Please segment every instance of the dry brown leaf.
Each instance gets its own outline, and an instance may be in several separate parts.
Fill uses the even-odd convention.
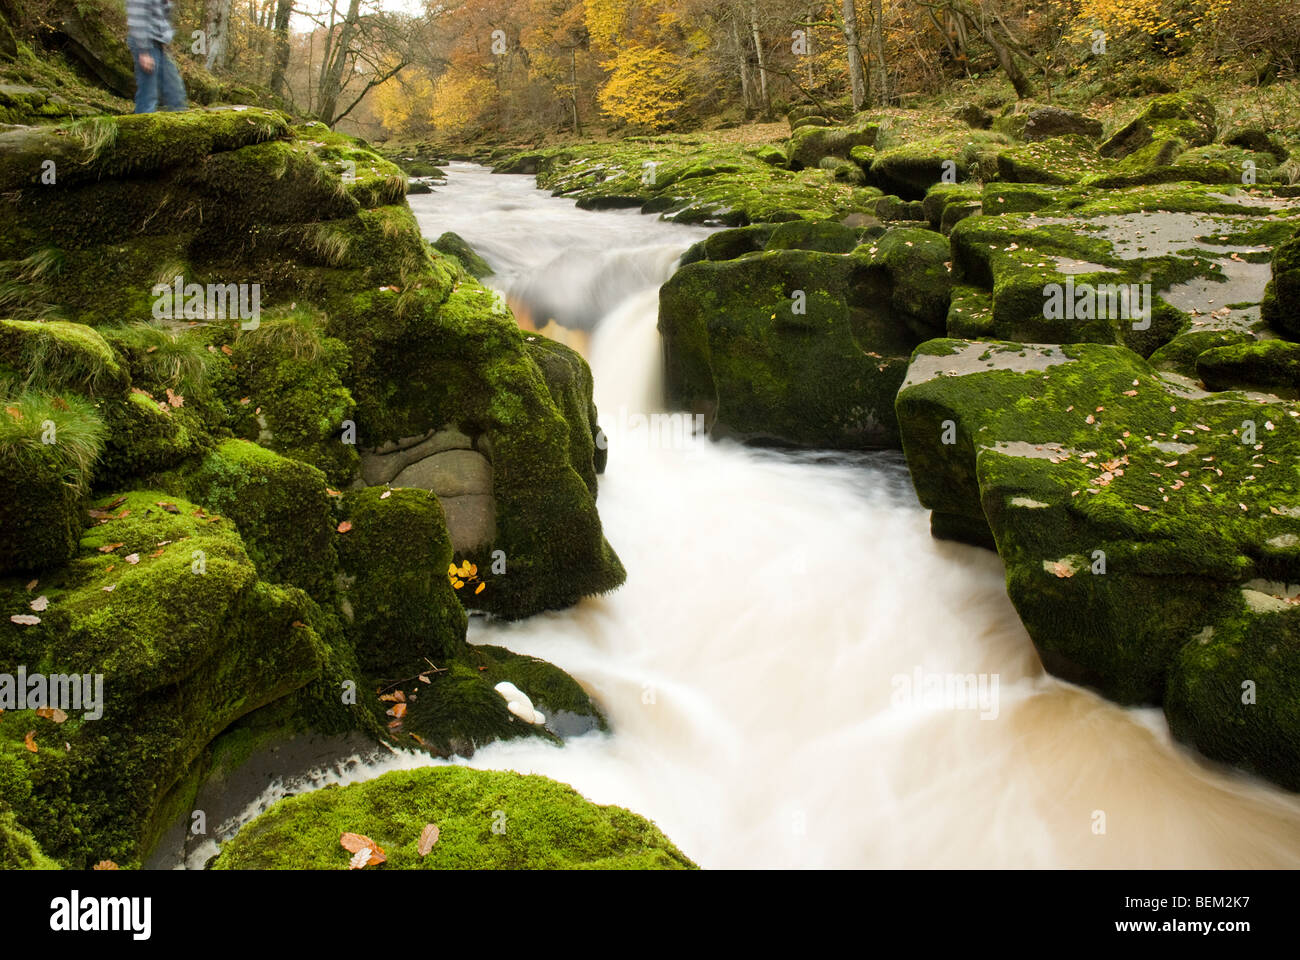
[[[35,730],[29,730],[24,737],[24,743],[27,750],[33,753],[38,753],[38,748],[35,739]]]
[[[348,533],[352,528],[352,523],[346,520],[339,523],[337,528],[337,532],[341,533]]]
[[[432,823],[427,823],[423,829],[420,837],[417,849],[420,856],[427,856],[439,839],[440,831],[438,827]]]
[[[60,709],[52,707],[41,707],[34,711],[36,715],[41,718],[51,720],[57,724],[61,724],[67,720],[67,714]]]
[[[118,870],[119,868],[117,864],[114,861],[107,859],[100,861],[93,866],[92,870]]]
[[[104,553],[109,553],[114,551],[124,545],[122,542],[117,542],[103,545],[98,548],[99,552]]]
[[[19,625],[38,625],[42,620],[37,616],[30,614],[17,614],[9,616],[10,622]]]
[[[400,720],[405,714],[408,706],[404,703],[395,703],[392,707],[387,710],[387,715],[392,716]]]

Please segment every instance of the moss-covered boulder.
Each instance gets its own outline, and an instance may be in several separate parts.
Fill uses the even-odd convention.
[[[534,737],[558,744],[565,738],[607,728],[603,716],[580,685],[571,677],[551,663],[492,645],[461,645],[458,650],[418,666],[418,674],[409,674],[398,683],[384,683],[383,688],[391,697],[401,692],[405,709],[394,731],[398,738],[438,756],[472,756],[477,749],[495,741]],[[541,723],[529,723],[509,711],[508,702],[494,687],[507,681],[525,694],[545,720]],[[482,570],[480,579],[491,585],[490,570]]]
[[[1272,272],[1261,303],[1261,318],[1278,332],[1294,339],[1300,339],[1300,233],[1276,246],[1272,259]]]
[[[255,329],[239,332],[232,351],[241,403],[252,408],[258,433],[248,438],[285,456],[317,467],[335,485],[346,486],[360,468],[355,439],[355,403],[344,382],[349,360],[348,349],[341,341],[323,334],[323,318],[301,309],[262,320]]]
[[[80,397],[29,390],[14,392],[6,389],[0,399],[0,520],[0,575],[55,568],[74,555],[83,525],[82,501],[89,490],[95,464],[103,447],[106,427],[94,408]]]
[[[19,824],[11,811],[0,809],[0,870],[51,870],[60,868],[58,863],[44,854],[30,833]]]
[[[1229,638],[1293,604],[1300,575],[1300,409],[1283,401],[1232,393],[1207,394],[1161,374],[1123,347],[1083,344],[1057,346],[936,339],[918,348],[897,402],[903,446],[919,499],[932,510],[935,533],[995,546],[1007,569],[1008,593],[1049,671],[1091,685],[1122,702],[1162,702],[1175,671],[1214,672],[1226,663],[1196,646],[1225,627]],[[1270,776],[1299,769],[1293,710],[1276,702],[1244,724],[1225,711],[1223,698],[1197,698],[1195,722],[1175,726],[1201,742],[1212,725],[1232,742],[1236,758]],[[1287,642],[1266,653],[1268,676],[1295,676],[1297,645],[1288,625]]]
[[[454,767],[438,767],[388,773],[373,780],[344,787],[330,787],[281,801],[227,842],[212,869],[348,869],[352,855],[339,844],[344,832],[369,837],[385,851],[386,863],[371,869],[688,869],[694,866],[650,821],[619,807],[594,805],[568,786],[537,776]],[[421,836],[429,822],[438,827],[438,839],[426,856],[418,852]]]
[[[1031,109],[1025,115],[1025,122],[1021,133],[1022,139],[1028,142],[1035,142],[1055,137],[1080,136],[1090,140],[1098,140],[1103,134],[1103,124],[1099,121],[1067,108],[1049,105]]]
[[[441,506],[433,493],[415,489],[385,490],[373,487],[345,494],[336,545],[342,574],[340,603],[360,666],[370,675],[389,676],[427,669],[424,657],[439,663],[464,646],[466,615],[447,576],[453,553]]]
[[[1100,152],[1103,157],[1122,159],[1143,150],[1152,150],[1150,163],[1158,154],[1172,152],[1169,159],[1187,149],[1212,143],[1217,132],[1216,111],[1209,99],[1199,95],[1171,94],[1155,98],[1146,105],[1138,116],[1120,129],[1101,145]]]
[[[1209,329],[1205,330],[1194,330],[1178,335],[1152,353],[1148,359],[1155,370],[1180,374],[1194,380],[1200,377],[1197,367],[1198,359],[1202,354],[1215,348],[1255,342],[1255,337],[1246,331]]]
[[[1246,342],[1209,348],[1196,358],[1197,373],[1208,389],[1217,391],[1234,389],[1261,390],[1292,399],[1300,398],[1300,343],[1276,340]]]
[[[860,146],[874,146],[879,130],[879,124],[865,123],[843,127],[823,126],[801,126],[792,132],[787,151],[792,166],[796,169],[807,167],[817,167],[823,158],[830,156],[848,160],[851,149]]]
[[[464,239],[454,232],[444,232],[433,244],[437,249],[457,259],[464,268],[473,276],[478,279],[482,279],[493,274],[492,268]]]
[[[660,289],[659,327],[664,342],[667,396],[671,404],[705,415],[714,436],[734,436],[748,441],[825,447],[854,448],[894,445],[898,434],[890,410],[914,337],[889,305],[893,290],[888,271],[867,256],[777,249],[731,261],[698,261],[682,268]]]
[[[0,621],[0,662],[43,674],[80,675],[84,682],[80,708],[41,718],[27,710],[6,710],[0,717],[0,782],[6,802],[48,855],[75,869],[109,858],[124,866],[140,862],[167,823],[179,813],[173,794],[195,758],[218,733],[236,719],[308,684],[321,670],[322,640],[308,622],[314,619],[309,598],[300,591],[261,581],[231,521],[209,515],[195,504],[155,491],[132,491],[100,502],[74,560],[30,588],[25,577],[0,580],[0,604],[7,614],[33,614],[40,622]]]
[[[308,464],[284,457],[246,440],[225,440],[200,460],[161,479],[167,488],[205,506],[210,513],[230,519],[237,525],[249,554],[264,580],[297,586],[317,598],[330,595],[337,566],[334,543],[334,521],[324,474]]]

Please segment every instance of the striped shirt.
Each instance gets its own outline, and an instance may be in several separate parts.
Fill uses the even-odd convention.
[[[126,7],[128,38],[133,44],[146,45],[153,43],[169,44],[173,40],[174,32],[170,21],[172,5],[168,0],[126,0]]]

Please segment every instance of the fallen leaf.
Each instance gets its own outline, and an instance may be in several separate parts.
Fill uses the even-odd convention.
[[[125,556],[124,558],[127,563],[134,565],[139,563],[139,553],[133,553]]]
[[[232,348],[228,345],[222,345],[220,349],[222,353],[228,356],[232,356],[233,352]]]
[[[427,856],[439,839],[440,831],[438,827],[434,824],[428,822],[423,829],[419,840],[417,849],[420,856]]]
[[[9,618],[12,623],[20,625],[35,625],[40,623],[41,619],[35,615],[27,614],[14,614]]]
[[[407,703],[398,702],[388,709],[387,714],[396,718],[399,719],[403,718],[407,710]]]
[[[391,490],[385,490],[380,496],[380,500],[386,499],[390,497],[392,492]]]
[[[180,510],[174,503],[159,501],[155,504],[168,512],[174,514],[180,514]]]
[[[476,595],[482,592],[485,588],[486,584],[481,582],[474,591]]]
[[[26,591],[29,592],[35,589],[39,582],[38,579],[34,579],[26,585]]]
[[[38,753],[38,748],[35,739],[35,730],[29,730],[24,737],[24,743],[27,750],[33,753]]]
[[[67,714],[60,709],[52,707],[41,707],[34,711],[37,716],[46,719],[51,720],[57,724],[61,724],[67,720]]]
[[[118,870],[119,868],[117,864],[114,861],[107,859],[100,861],[93,866],[92,870]]]
[[[48,607],[49,601],[45,595],[41,595],[34,600],[30,602],[29,606],[33,611],[42,612]]]
[[[1071,565],[1063,561],[1058,561],[1053,564],[1052,572],[1059,578],[1068,578],[1073,576],[1075,571]]]
[[[339,523],[337,527],[337,532],[341,533],[348,533],[352,528],[352,523],[346,520]]]
[[[184,402],[184,399],[183,395],[175,393],[171,388],[166,388],[167,403],[173,408],[178,408],[182,406]]]
[[[418,678],[422,683],[428,684],[431,682],[427,675],[421,674]]]
[[[122,542],[112,543],[103,545],[98,548],[99,552],[104,553],[109,553],[119,548],[124,545]]]

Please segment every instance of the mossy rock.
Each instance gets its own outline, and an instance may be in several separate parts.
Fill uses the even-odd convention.
[[[1267,592],[1246,587],[1238,601],[1238,616],[1230,617],[1188,639],[1172,666],[1164,706],[1173,736],[1191,744],[1210,758],[1250,770],[1291,790],[1300,790],[1300,620],[1293,605]]]
[[[281,801],[227,842],[212,869],[348,869],[351,856],[339,843],[343,833],[362,833],[384,848],[387,861],[376,869],[691,869],[694,865],[650,821],[619,807],[593,805],[570,787],[539,776],[455,767],[439,767],[391,772],[373,780],[344,787],[330,787]],[[439,826],[439,839],[425,857],[416,849],[427,822]]]
[[[1300,234],[1276,246],[1272,260],[1272,275],[1261,302],[1261,318],[1282,335],[1300,340]]]
[[[859,245],[855,229],[833,221],[817,223],[806,221],[794,221],[774,226],[764,248],[770,250],[796,249],[817,251],[829,253],[849,253]]]
[[[1149,102],[1138,116],[1119,130],[1101,145],[1099,152],[1104,157],[1118,159],[1127,157],[1154,143],[1176,143],[1182,145],[1176,152],[1212,143],[1217,132],[1215,107],[1208,99],[1200,95],[1172,94],[1158,97]]]
[[[787,151],[792,168],[816,167],[824,157],[832,156],[847,160],[853,147],[873,146],[879,133],[879,124],[864,123],[855,126],[835,127],[802,126],[793,130]]]
[[[341,341],[323,334],[323,319],[301,310],[263,320],[256,329],[240,332],[232,351],[241,398],[253,409],[258,427],[257,442],[289,458],[320,468],[330,482],[340,487],[348,485],[360,466],[355,441],[355,402],[343,383],[349,363],[349,351]]]
[[[881,264],[887,272],[892,283],[891,304],[915,335],[923,339],[944,334],[953,280],[950,270],[951,255],[948,241],[929,230],[902,227],[889,230],[874,244],[873,262]]]
[[[1156,370],[1175,373],[1194,379],[1198,378],[1197,361],[1201,354],[1214,348],[1254,342],[1256,337],[1244,331],[1220,330],[1193,330],[1177,336],[1151,354],[1148,360]]]
[[[1000,151],[997,155],[997,171],[1000,180],[1017,183],[1035,183],[1059,185],[1077,184],[1086,177],[1095,176],[1105,171],[1107,167],[1090,139],[1079,134],[1067,134]]]
[[[11,709],[0,716],[0,781],[7,801],[46,853],[70,867],[83,869],[104,858],[128,866],[140,863],[176,811],[169,797],[204,747],[231,722],[308,684],[322,669],[322,640],[310,625],[311,602],[303,592],[261,582],[231,521],[204,514],[196,504],[155,491],[134,491],[100,501],[98,519],[82,538],[77,557],[60,570],[40,578],[39,593],[48,601],[35,626],[0,622],[0,661],[49,674],[103,674],[101,717],[93,709],[70,710],[63,724]],[[0,581],[0,604],[8,611],[26,611],[36,596],[22,577]],[[23,745],[28,730],[34,730],[35,753]]]
[[[565,738],[607,728],[606,722],[596,706],[575,679],[548,662],[492,645],[464,645],[430,665],[424,662],[395,682],[385,679],[380,689],[390,691],[403,690],[407,707],[394,736],[411,746],[416,745],[437,756],[472,756],[477,749],[495,741],[534,737],[558,744]],[[506,701],[494,688],[501,681],[515,684],[544,716],[544,724],[527,723],[510,712]],[[481,572],[491,587],[491,573],[486,567]],[[429,679],[428,685],[418,678],[417,673]]]
[[[840,448],[891,446],[897,439],[890,411],[912,335],[890,307],[891,283],[886,269],[862,257],[800,250],[774,250],[732,261],[698,261],[680,269],[660,290],[659,328],[664,340],[667,398],[674,405],[706,416],[714,436],[730,436],[753,442]]]
[[[445,232],[432,244],[440,251],[456,258],[471,275],[478,279],[492,275],[494,271],[473,249],[466,241],[457,234],[452,232]]]
[[[413,489],[385,490],[375,487],[344,494],[341,523],[350,525],[336,539],[343,584],[339,600],[359,664],[368,674],[381,676],[408,675],[425,669],[425,656],[437,662],[463,648],[467,617],[447,577],[452,550],[441,505],[434,493]]]
[[[1300,397],[1300,343],[1278,340],[1267,340],[1214,347],[1203,352],[1196,359],[1197,373],[1208,389],[1217,391],[1238,389],[1261,390],[1292,399]]]
[[[5,394],[0,412],[0,542],[0,574],[39,571],[59,566],[74,554],[84,523],[82,504],[104,444],[105,425],[93,407],[77,396],[27,391],[17,394]]]
[[[92,396],[123,394],[130,385],[130,376],[116,353],[100,334],[84,324],[61,321],[0,320],[0,374],[7,368],[21,385],[53,390],[67,390]]]
[[[1021,136],[1026,142],[1035,142],[1057,137],[1078,136],[1094,141],[1103,135],[1103,126],[1100,121],[1069,109],[1056,106],[1044,106],[1029,110],[1026,114]]]
[[[337,567],[334,537],[335,522],[323,473],[308,464],[289,459],[244,439],[222,441],[199,462],[179,470],[164,479],[166,485],[237,525],[248,552],[264,580],[298,586],[317,599],[331,596]]]
[[[934,230],[939,230],[944,220],[944,212],[949,205],[974,203],[979,204],[982,200],[980,186],[973,184],[955,184],[939,183],[928,190],[922,203],[922,211]]]
[[[11,811],[0,810],[0,870],[55,870],[60,868],[58,863],[44,854],[30,833],[19,824]]]
[[[683,254],[680,262],[682,266],[702,260],[731,260],[748,253],[758,252],[764,248],[775,229],[776,224],[753,224],[748,226],[716,231],[703,240],[694,244]]]
[[[919,499],[936,513],[935,530],[974,529],[984,523],[1007,569],[1008,593],[1049,671],[1094,686],[1119,702],[1160,702],[1181,653],[1193,637],[1243,616],[1254,626],[1289,603],[1286,584],[1300,582],[1300,474],[1296,470],[1300,408],[1226,392],[1207,397],[1161,375],[1123,347],[1083,344],[1057,346],[936,339],[918,348],[897,402],[903,445]],[[1265,725],[1249,735],[1265,745],[1237,743],[1243,751],[1294,756],[1294,729],[1260,715]]]

